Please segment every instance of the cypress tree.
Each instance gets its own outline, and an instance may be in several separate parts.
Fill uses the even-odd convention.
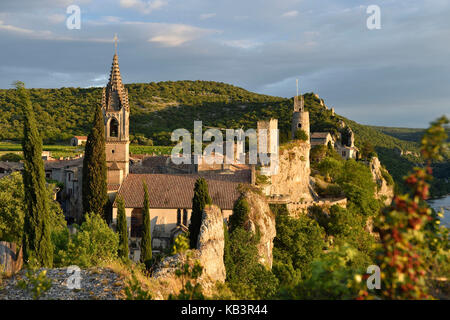
[[[241,227],[243,227],[245,223],[248,219],[248,215],[250,211],[250,208],[248,203],[246,199],[242,194],[237,201],[235,203],[233,209],[233,214],[231,215],[229,219],[230,225],[230,232],[233,232],[236,228]]]
[[[144,181],[143,185],[144,191],[143,215],[143,226],[141,242],[141,254],[140,259],[148,268],[150,265],[152,257],[151,236],[151,226],[150,222],[149,203],[149,198],[147,186]]]
[[[191,249],[195,249],[197,245],[198,236],[200,231],[201,224],[203,211],[206,205],[208,205],[212,203],[211,197],[209,196],[207,183],[204,178],[198,178],[195,184],[194,191],[194,196],[192,200],[192,212],[189,227],[189,235],[190,245]]]
[[[49,216],[50,217],[48,198],[45,176],[44,165],[42,158],[42,139],[38,131],[34,113],[31,103],[29,95],[22,82],[16,82],[18,102],[23,111],[24,120],[22,145],[24,157],[24,168],[23,177],[26,207],[24,221],[23,252],[23,258],[25,263],[32,259],[39,265],[43,267],[52,267],[53,261],[53,248],[51,240]]]
[[[103,116],[100,108],[96,108],[93,126],[87,140],[85,148],[85,153],[83,163],[83,177],[82,190],[83,210],[85,214],[92,212],[100,214],[106,219],[106,207],[108,202],[107,187],[107,172],[105,146],[105,133],[104,129]]]
[[[127,259],[129,258],[128,235],[127,222],[125,210],[124,201],[122,197],[117,197],[117,231],[119,235],[119,244],[118,257]]]

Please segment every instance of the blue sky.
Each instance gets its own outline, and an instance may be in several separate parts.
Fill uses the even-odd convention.
[[[302,92],[315,92],[340,114],[365,124],[411,127],[426,127],[429,122],[444,114],[450,115],[450,1],[445,0],[226,0],[40,0],[0,0],[0,88],[9,88],[14,80],[24,81],[27,87],[79,87],[102,86],[106,83],[113,53],[113,34],[119,35],[119,59],[123,78],[126,83],[174,80],[215,80],[233,84],[255,92],[287,97],[295,95],[295,79],[299,78]],[[81,8],[81,30],[69,30],[66,26],[66,9],[73,3]],[[366,11],[369,5],[378,5],[381,10],[381,30],[369,30],[365,24],[369,15]]]

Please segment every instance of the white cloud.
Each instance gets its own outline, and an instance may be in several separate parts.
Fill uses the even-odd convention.
[[[148,41],[151,42],[158,43],[164,46],[172,47],[179,46],[185,43],[199,38],[218,31],[208,29],[204,29],[188,25],[180,24],[163,24],[155,23],[150,25],[154,26],[153,27],[155,35],[151,37]]]
[[[296,10],[292,10],[294,11],[289,11],[284,13],[282,16],[283,17],[294,17],[298,16],[299,12]]]
[[[201,14],[200,17],[201,20],[204,20],[212,18],[216,16],[216,13],[204,13],[206,14]]]
[[[238,48],[245,49],[249,49],[254,48],[258,46],[262,45],[262,43],[252,40],[244,39],[242,40],[231,40],[223,41],[224,44],[228,46]]]
[[[161,9],[163,7],[169,4],[167,0],[154,0],[150,1],[136,0],[120,0],[120,5],[125,8],[132,8],[144,14],[149,14],[155,10]]]

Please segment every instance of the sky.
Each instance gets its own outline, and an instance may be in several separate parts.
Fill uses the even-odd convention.
[[[114,53],[114,33],[118,35],[118,53],[123,82],[128,83],[186,80],[208,80],[229,83],[254,92],[291,98],[296,92],[296,79],[300,79],[300,92],[315,92],[339,114],[364,124],[423,128],[440,116],[450,114],[450,0],[171,0],[0,0],[0,88],[9,88],[16,79],[22,81],[30,88],[49,88],[105,86]],[[68,29],[67,24],[73,12],[67,10],[72,4],[80,7],[80,29]],[[368,6],[377,5],[380,10],[380,29],[369,29],[367,20],[371,21],[372,12],[367,12]]]

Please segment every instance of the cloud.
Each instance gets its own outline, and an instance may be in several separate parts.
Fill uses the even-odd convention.
[[[216,16],[216,13],[203,13],[205,14],[201,14],[200,17],[201,20],[204,20],[212,18]]]
[[[257,47],[261,45],[262,45],[262,43],[254,40],[249,39],[246,39],[242,40],[228,40],[222,41],[222,43],[228,46],[238,48],[245,49],[249,49]]]
[[[283,15],[282,13],[282,17],[294,17],[298,16],[299,12],[296,10],[292,10],[294,11],[289,11],[284,13]]]
[[[154,30],[155,35],[148,39],[149,42],[157,43],[169,47],[174,47],[179,46],[185,43],[202,37],[216,32],[215,30],[205,29],[200,28],[189,25],[177,24],[153,24]]]
[[[120,6],[124,7],[125,8],[132,8],[144,14],[149,14],[156,10],[160,9],[163,7],[168,5],[168,1],[164,0],[154,0],[150,1],[136,0],[120,0]]]

